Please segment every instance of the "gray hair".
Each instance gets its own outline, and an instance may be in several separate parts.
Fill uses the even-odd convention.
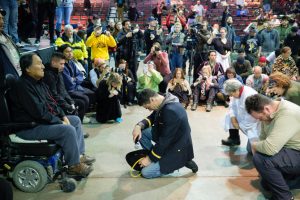
[[[69,24],[64,26],[64,30],[72,30],[73,32],[73,26]]]
[[[225,93],[229,95],[230,94],[236,91],[237,90],[238,90],[244,85],[241,82],[235,79],[231,79],[233,80],[228,80],[224,83],[224,87]]]

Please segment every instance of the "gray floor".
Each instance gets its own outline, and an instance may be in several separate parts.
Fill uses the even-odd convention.
[[[197,111],[193,111],[187,110],[192,131],[192,135],[194,147],[195,160],[199,167],[198,173],[194,174],[186,168],[183,168],[166,177],[149,180],[142,178],[132,178],[129,173],[130,169],[125,160],[125,155],[129,152],[134,150],[134,146],[131,133],[134,126],[137,122],[149,114],[150,112],[138,106],[133,106],[126,109],[122,108],[124,121],[119,124],[94,124],[84,125],[84,130],[91,135],[86,141],[86,150],[88,155],[95,156],[97,160],[94,166],[95,169],[88,178],[79,182],[76,191],[72,193],[63,193],[59,188],[58,183],[48,184],[41,192],[34,194],[24,193],[14,188],[14,200],[37,200],[41,199],[46,200],[54,199],[61,200],[134,200],[212,200],[265,200],[260,191],[258,174],[251,163],[251,156],[247,156],[246,145],[246,137],[241,135],[242,143],[239,147],[232,149],[221,145],[220,140],[229,136],[222,130],[222,123],[226,110],[223,106],[218,106],[213,108],[212,112],[206,114],[204,106],[198,107]],[[299,190],[294,190],[295,199],[300,199]],[[144,69],[140,65],[139,70]]]
[[[87,153],[96,157],[98,161],[94,164],[95,169],[87,179],[78,182],[78,186],[76,191],[72,193],[64,193],[60,191],[57,183],[50,184],[41,192],[34,194],[30,194],[21,192],[16,189],[14,191],[15,199],[21,200],[50,199],[94,200],[127,199],[133,200],[148,199],[154,200],[166,199],[170,200],[179,199],[201,200],[222,199],[226,200],[241,199],[265,199],[259,190],[258,174],[250,162],[251,157],[247,156],[245,147],[246,141],[245,136],[242,136],[242,145],[234,150],[220,145],[220,139],[227,137],[226,133],[222,130],[222,120],[226,110],[223,106],[214,107],[212,113],[206,113],[203,107],[198,107],[198,110],[194,112],[188,110],[189,119],[192,130],[192,136],[194,145],[195,159],[199,167],[199,171],[196,175],[192,174],[189,169],[183,168],[166,177],[149,180],[141,178],[131,178],[129,172],[129,167],[124,158],[127,152],[134,150],[134,145],[132,141],[131,131],[136,122],[149,114],[149,112],[137,106],[133,106],[123,110],[123,117],[124,121],[120,124],[102,124],[84,125],[84,129],[90,133],[90,137],[86,140]]]

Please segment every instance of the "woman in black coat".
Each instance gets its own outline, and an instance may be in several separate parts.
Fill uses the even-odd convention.
[[[115,73],[111,73],[108,79],[100,82],[97,91],[96,90],[97,99],[96,120],[101,123],[104,123],[110,120],[115,120],[116,122],[120,122],[122,121],[121,116],[122,116],[119,99],[121,94],[120,89],[122,85],[122,78],[119,74]]]

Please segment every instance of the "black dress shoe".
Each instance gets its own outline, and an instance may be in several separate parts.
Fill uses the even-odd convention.
[[[84,133],[83,137],[84,135],[84,138],[88,138],[89,136],[89,134],[88,133]]]
[[[185,166],[186,167],[192,170],[193,173],[196,173],[198,171],[198,167],[196,163],[192,160],[191,160],[187,162]]]

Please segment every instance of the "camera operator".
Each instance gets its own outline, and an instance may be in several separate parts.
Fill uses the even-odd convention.
[[[136,83],[134,80],[134,78],[132,72],[128,68],[127,61],[123,59],[122,58],[119,62],[119,63],[118,67],[115,68],[115,72],[119,74],[122,78],[122,84],[121,91],[122,93],[121,104],[123,104],[126,109],[126,105],[131,106],[134,104],[134,99],[136,95]]]
[[[144,38],[146,46],[146,52],[147,56],[149,54],[154,43],[159,42],[160,44],[162,43],[161,38],[162,28],[159,26],[157,26],[157,20],[153,17],[152,16],[148,18],[149,24],[148,30],[147,28],[144,33]]]
[[[156,69],[159,73],[160,72],[163,77],[163,81],[159,84],[159,90],[161,93],[165,93],[166,91],[167,85],[169,82],[171,78],[171,73],[169,64],[169,60],[168,53],[164,51],[161,50],[161,45],[157,42],[155,43],[154,43],[151,49],[151,51],[147,56],[144,61],[144,64],[146,64],[150,61],[153,61],[156,67]]]
[[[135,81],[137,81],[137,74],[138,64],[137,60],[138,56],[138,52],[141,50],[139,44],[140,44],[143,37],[143,33],[139,30],[138,26],[132,30],[130,21],[125,19],[122,23],[123,27],[122,31],[118,33],[117,39],[118,43],[117,56],[117,60],[123,59],[128,61],[128,66],[132,73]]]
[[[197,73],[199,71],[198,68],[200,65],[202,63],[207,60],[207,55],[209,50],[207,41],[211,36],[211,34],[208,29],[208,23],[207,21],[203,21],[202,24],[198,24],[193,26],[193,30],[195,38],[196,38],[195,42],[193,46],[194,51],[194,55],[192,59],[193,63],[192,61],[193,65],[189,67],[191,67],[191,70],[194,66],[193,81],[197,80],[196,79]]]
[[[166,43],[169,44],[169,54],[171,58],[171,71],[174,72],[175,68],[182,68],[183,64],[184,46],[184,44],[185,34],[181,32],[182,28],[181,24],[178,22],[176,22],[174,26],[174,32],[172,32],[168,35],[166,39]]]
[[[109,55],[108,48],[111,47],[116,47],[116,42],[114,38],[108,30],[104,31],[102,31],[102,27],[100,23],[99,25],[95,25],[94,30],[94,32],[88,38],[86,42],[87,47],[91,47],[91,59],[100,58],[104,60],[109,60]]]

